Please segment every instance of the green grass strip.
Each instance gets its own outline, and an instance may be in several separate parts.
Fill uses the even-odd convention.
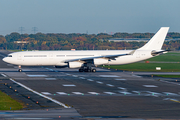
[[[154,76],[167,78],[180,78],[180,75],[152,75]]]
[[[130,71],[142,71],[153,72],[157,71],[155,72],[180,72],[180,63],[134,63],[130,64],[122,65],[117,65],[105,66],[103,67],[109,68],[121,70]],[[156,70],[156,67],[161,67],[161,70]]]
[[[23,108],[23,105],[20,103],[12,99],[11,97],[4,93],[0,91],[0,110],[19,110]]]

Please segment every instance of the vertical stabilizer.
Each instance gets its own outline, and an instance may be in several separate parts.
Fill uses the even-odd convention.
[[[167,33],[169,29],[169,27],[161,27],[159,31],[147,42],[149,43],[147,43],[142,47],[137,50],[161,50],[163,44],[166,37]]]

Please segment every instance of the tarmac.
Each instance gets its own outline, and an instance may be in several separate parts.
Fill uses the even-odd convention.
[[[23,72],[18,72],[18,67],[16,66],[4,63],[1,59],[9,52],[7,51],[0,51],[0,90],[4,92],[20,102],[24,103],[25,107],[19,111],[0,111],[0,118],[7,119],[86,119],[97,120],[102,119],[113,120],[120,119],[124,120],[131,119],[180,119],[180,84],[179,79],[151,77],[151,74],[156,74],[158,73],[146,72],[126,72],[109,69],[97,68],[97,73],[79,73],[77,69],[70,69],[66,68],[60,69],[51,66],[31,67],[22,67]],[[164,74],[170,74],[172,73],[161,73]],[[173,74],[180,74],[178,72]]]

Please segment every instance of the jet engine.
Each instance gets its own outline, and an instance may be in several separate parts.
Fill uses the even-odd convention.
[[[109,60],[108,62],[108,59],[100,58],[96,59],[94,59],[94,65],[96,66],[97,65],[108,64]]]
[[[78,68],[82,67],[84,63],[78,62],[69,62],[68,65],[69,68]]]

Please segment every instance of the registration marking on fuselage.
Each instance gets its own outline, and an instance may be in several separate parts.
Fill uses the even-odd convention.
[[[119,77],[121,76],[113,75],[98,75],[101,77]]]

